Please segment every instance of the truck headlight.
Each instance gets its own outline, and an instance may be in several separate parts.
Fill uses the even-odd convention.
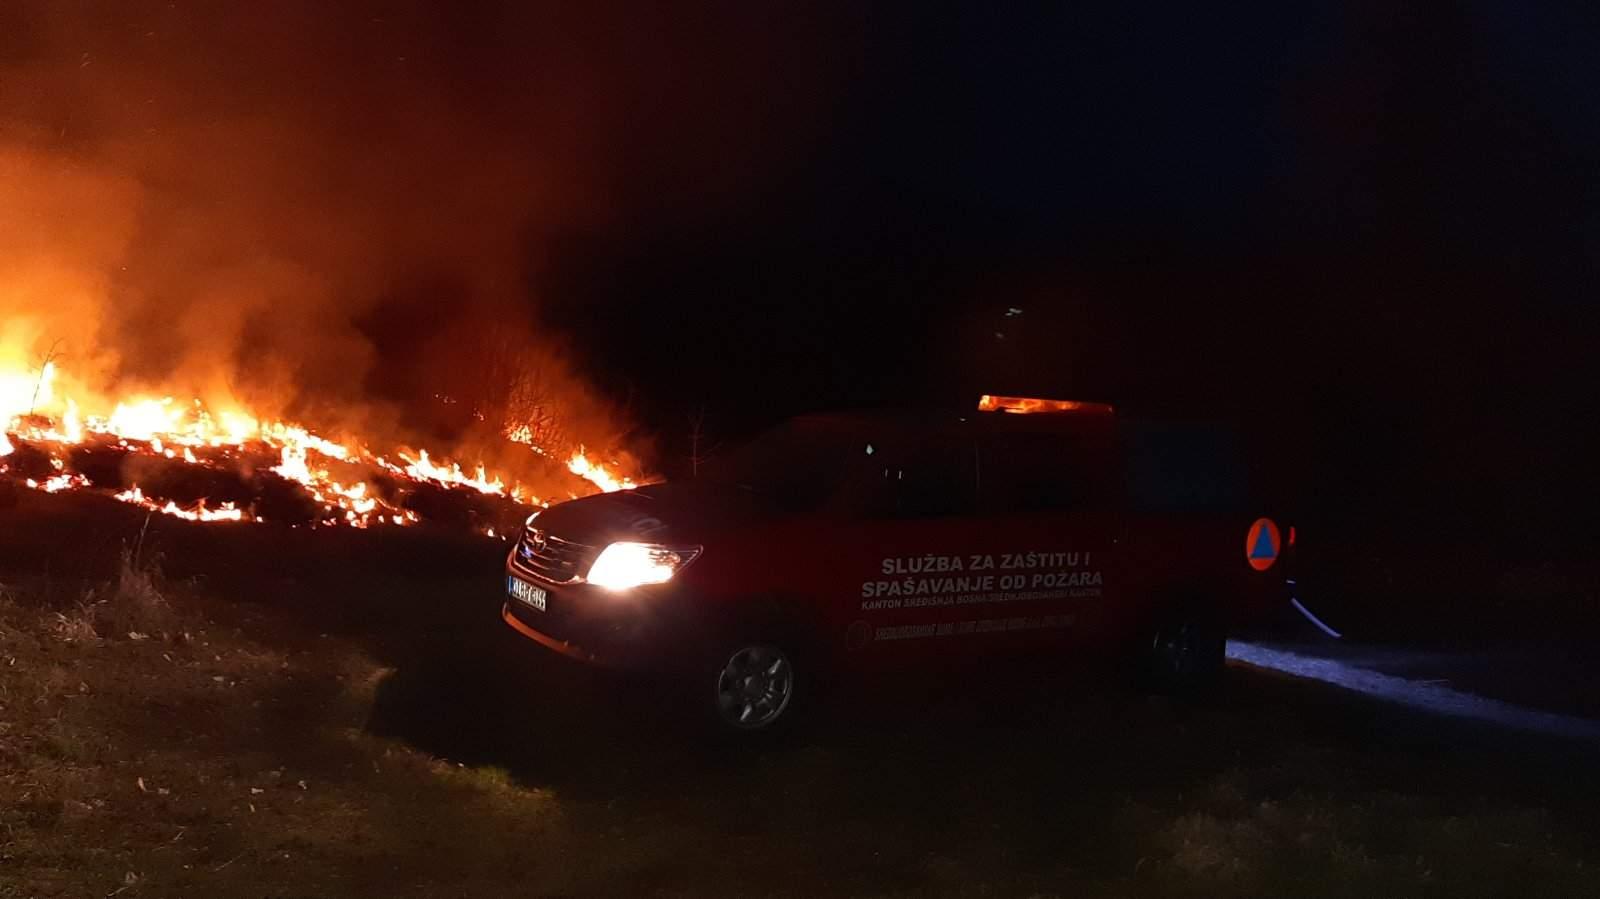
[[[664,583],[700,554],[701,547],[674,547],[632,542],[610,543],[593,562],[586,578],[588,583],[611,590],[625,590],[644,585]]]

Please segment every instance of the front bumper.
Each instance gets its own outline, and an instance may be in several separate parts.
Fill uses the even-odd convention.
[[[670,610],[681,607],[681,599],[663,585],[616,593],[585,585],[557,585],[529,576],[508,561],[505,574],[547,591],[546,608],[540,611],[508,596],[502,608],[502,618],[513,630],[548,649],[588,664],[611,668],[648,669],[667,667],[681,662],[694,639],[685,622]]]
[[[599,655],[582,646],[546,634],[525,623],[513,612],[513,602],[507,601],[502,608],[502,619],[515,631],[547,648],[566,656],[586,663],[604,667],[616,667],[607,657]]]

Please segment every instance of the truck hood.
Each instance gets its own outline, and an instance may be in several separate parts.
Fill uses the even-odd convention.
[[[708,534],[765,520],[777,515],[776,510],[759,496],[743,488],[703,481],[658,483],[633,489],[584,497],[549,507],[540,513],[533,526],[560,539],[597,546],[617,541],[637,541],[671,545],[703,543]]]

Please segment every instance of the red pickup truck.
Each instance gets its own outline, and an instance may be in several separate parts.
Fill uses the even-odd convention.
[[[1247,468],[1225,434],[1207,428],[1122,420],[1105,404],[988,396],[969,412],[876,411],[810,415],[790,420],[709,466],[699,478],[572,500],[533,515],[507,559],[504,619],[514,630],[552,650],[592,663],[684,675],[712,720],[737,733],[770,729],[786,721],[817,677],[1044,651],[1134,660],[1157,685],[1178,690],[1203,685],[1221,669],[1228,626],[1286,599],[1285,575],[1295,536],[1250,489]]]

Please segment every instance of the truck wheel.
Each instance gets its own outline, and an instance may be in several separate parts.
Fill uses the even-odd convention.
[[[1145,667],[1148,686],[1159,692],[1177,694],[1191,694],[1215,685],[1225,665],[1226,638],[1222,628],[1213,615],[1196,612],[1176,614],[1156,628],[1150,639]]]
[[[712,679],[715,719],[725,732],[744,733],[773,731],[793,718],[792,708],[799,683],[799,673],[790,654],[773,643],[759,640],[734,640],[726,645]]]

